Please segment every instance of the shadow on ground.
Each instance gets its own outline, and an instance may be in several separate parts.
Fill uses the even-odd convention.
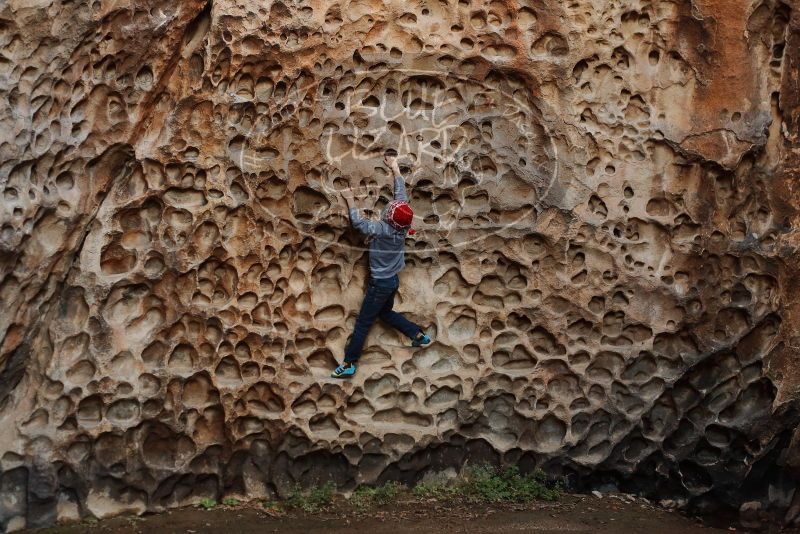
[[[235,507],[219,507],[209,510],[186,508],[144,517],[118,517],[101,521],[76,523],[37,531],[42,534],[128,534],[195,534],[315,533],[418,534],[451,533],[488,534],[519,533],[664,534],[699,534],[726,533],[735,529],[707,527],[696,519],[656,507],[643,500],[630,502],[611,496],[602,497],[567,495],[553,503],[538,502],[522,505],[444,505],[436,502],[402,501],[376,509],[359,512],[343,508],[347,513],[300,514],[270,515],[259,502]]]

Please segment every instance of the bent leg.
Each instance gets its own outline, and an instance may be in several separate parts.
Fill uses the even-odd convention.
[[[396,289],[386,301],[380,311],[379,317],[388,324],[401,332],[410,339],[414,339],[423,329],[407,319],[400,313],[393,311],[393,305]]]
[[[368,286],[359,314],[357,318],[352,336],[345,350],[345,362],[351,363],[357,361],[360,357],[363,346],[370,328],[377,318],[382,310],[387,299],[390,295],[387,291],[370,283]]]

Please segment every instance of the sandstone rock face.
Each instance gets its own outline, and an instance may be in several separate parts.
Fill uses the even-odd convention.
[[[513,462],[525,469],[541,467],[578,488],[608,487],[696,503],[755,501],[791,512],[800,447],[793,433],[798,421],[798,174],[800,167],[800,10],[777,0],[576,1],[382,0],[307,1],[200,0],[6,0],[0,11],[0,162],[0,528],[11,530],[94,514],[153,511],[228,494],[267,497],[330,478],[344,489],[392,479],[413,482],[427,472],[458,468],[466,461]],[[350,228],[337,190],[352,186],[368,192],[364,206],[377,211],[392,194],[381,156],[387,148],[399,151],[417,216],[396,307],[436,334],[429,349],[413,350],[399,334],[376,324],[355,380],[340,383],[328,378],[352,328],[368,271],[362,241]]]

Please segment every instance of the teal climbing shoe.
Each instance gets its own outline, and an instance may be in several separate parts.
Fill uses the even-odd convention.
[[[350,378],[355,374],[356,370],[356,365],[352,363],[344,363],[336,368],[331,375],[332,378]]]
[[[432,343],[432,339],[427,334],[421,333],[423,335],[418,335],[412,342],[412,347],[426,347]]]

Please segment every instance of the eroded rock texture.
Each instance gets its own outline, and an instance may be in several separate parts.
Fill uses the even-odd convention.
[[[93,514],[164,509],[226,494],[271,495],[330,478],[345,489],[390,478],[408,482],[471,461],[514,462],[527,469],[539,466],[581,488],[612,485],[656,497],[691,498],[695,504],[763,499],[789,514],[800,463],[795,431],[800,375],[797,370],[797,189],[800,160],[800,12],[794,4],[773,0],[380,1],[7,0],[0,9],[0,187],[0,424],[0,527],[10,530]],[[375,327],[356,380],[338,383],[327,377],[351,330],[366,277],[366,255],[349,227],[337,188],[368,186],[368,206],[379,208],[391,192],[380,154],[396,148],[405,163],[417,218],[397,307],[434,331],[438,341],[427,350],[411,350],[396,332]]]

